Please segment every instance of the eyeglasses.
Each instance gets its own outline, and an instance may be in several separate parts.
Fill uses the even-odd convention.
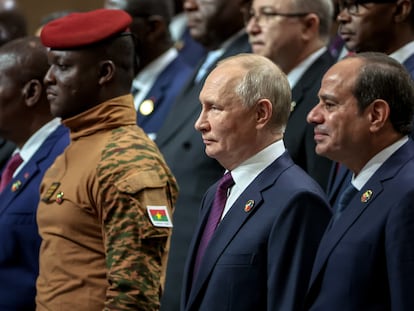
[[[311,13],[304,12],[292,13],[287,13],[277,12],[272,8],[274,7],[267,6],[263,6],[265,7],[261,7],[257,13],[252,8],[244,10],[243,11],[244,20],[246,24],[253,18],[255,19],[258,24],[269,23],[272,19],[273,18],[279,16],[289,18],[293,18],[302,17],[307,15]]]
[[[342,12],[344,9],[350,15],[356,15],[360,14],[360,7],[362,7],[367,8],[366,4],[373,3],[377,4],[386,3],[394,3],[397,1],[393,0],[374,0],[372,1],[362,0],[360,1],[352,1],[354,2],[346,1],[339,1],[338,5],[339,9],[339,12]]]

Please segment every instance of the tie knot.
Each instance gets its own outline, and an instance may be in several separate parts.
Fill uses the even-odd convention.
[[[226,190],[235,184],[235,183],[230,172],[227,172],[221,179],[219,184],[218,187],[219,189]]]
[[[5,170],[7,169],[14,172],[17,168],[23,161],[19,153],[15,153],[10,159],[7,163],[6,166]]]
[[[334,214],[334,221],[336,221],[341,215],[347,207],[350,202],[354,196],[358,193],[358,190],[350,183],[340,196],[338,202],[335,213]]]

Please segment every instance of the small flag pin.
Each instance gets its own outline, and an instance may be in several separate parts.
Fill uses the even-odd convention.
[[[255,204],[254,200],[248,200],[245,205],[244,210],[246,212],[250,212],[253,207],[254,207],[254,202]]]
[[[364,203],[368,202],[371,198],[373,194],[372,190],[368,190],[364,192],[361,196],[361,202]]]

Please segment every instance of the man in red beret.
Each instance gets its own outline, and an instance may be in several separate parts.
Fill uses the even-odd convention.
[[[40,253],[40,269],[37,284],[37,310],[70,310],[83,311],[118,310],[158,310],[172,225],[171,218],[177,194],[177,186],[174,178],[155,145],[136,124],[136,116],[130,91],[135,65],[134,43],[128,29],[132,19],[125,11],[101,9],[84,13],[73,13],[49,23],[42,29],[41,36],[42,43],[49,48],[48,57],[50,68],[44,79],[52,114],[62,118],[62,122],[70,129],[71,144],[46,173],[41,186],[41,202],[38,209],[37,220],[42,241]]]

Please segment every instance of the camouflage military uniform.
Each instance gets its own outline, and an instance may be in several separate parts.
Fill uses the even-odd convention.
[[[128,95],[101,104],[63,122],[71,131],[71,144],[46,173],[41,188],[41,200],[37,216],[40,233],[43,239],[40,252],[40,272],[37,282],[37,310],[65,310],[82,311],[115,310],[158,310],[171,229],[169,225],[172,211],[177,195],[177,184],[154,143],[136,126],[135,111],[133,107],[132,97]],[[159,222],[154,224],[150,218],[151,207],[166,212]]]

